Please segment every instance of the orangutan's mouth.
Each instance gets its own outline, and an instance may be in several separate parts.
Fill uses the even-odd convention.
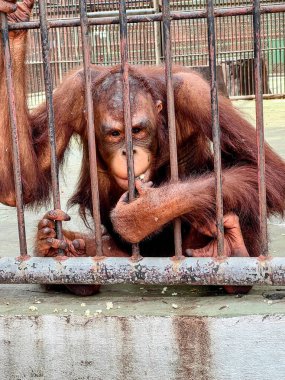
[[[128,179],[126,178],[122,178],[115,175],[114,174],[114,179],[115,179],[117,183],[122,189],[127,191],[128,189]],[[149,180],[150,174],[150,170],[148,169],[147,168],[146,172],[142,173],[138,176],[137,175],[136,179],[140,179],[143,182],[148,182]]]

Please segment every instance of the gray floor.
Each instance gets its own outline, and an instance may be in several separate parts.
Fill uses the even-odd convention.
[[[285,158],[285,148],[284,144],[285,138],[285,100],[266,100],[264,103],[264,114],[266,137],[267,140],[274,149]],[[0,204],[0,239],[1,243],[0,248],[0,256],[16,256],[19,254],[18,245],[16,210],[12,208],[6,207]],[[67,161],[60,179],[61,184],[62,208],[66,209],[66,202],[72,193],[79,173],[81,157],[81,152],[76,142],[73,142]],[[277,255],[284,255],[285,239],[285,222],[273,217],[269,224],[270,238],[270,249],[272,254]],[[45,213],[44,209],[36,212],[26,211],[25,216],[27,237],[29,253],[32,254],[34,237],[36,230],[37,221]],[[254,123],[255,111],[254,101],[238,101],[234,104],[243,112],[244,116]],[[72,218],[70,222],[66,223],[65,228],[76,230],[84,230],[83,224],[78,217],[76,207],[68,211]]]

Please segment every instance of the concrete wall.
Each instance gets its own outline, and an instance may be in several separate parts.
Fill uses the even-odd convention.
[[[213,318],[185,316],[160,317],[143,316],[139,317],[99,316],[94,317],[46,315],[32,316],[6,316],[0,317],[0,378],[4,380],[36,379],[57,380],[61,379],[76,380],[86,379],[93,380],[155,380],[159,379],[176,380],[272,380],[283,380],[285,376],[285,317],[280,315],[262,316],[248,316],[224,318]]]

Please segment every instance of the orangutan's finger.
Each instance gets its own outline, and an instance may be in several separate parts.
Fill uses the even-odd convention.
[[[84,250],[86,245],[84,240],[82,239],[76,239],[72,241],[72,244],[76,250]]]
[[[42,240],[38,242],[36,249],[36,255],[40,257],[54,257],[58,255],[57,251],[53,249],[49,248],[51,247],[45,243],[44,242],[43,244],[44,240]]]
[[[48,238],[52,238],[56,237],[56,233],[55,230],[48,227],[41,228],[43,229],[38,230],[37,238],[40,240]]]
[[[129,194],[130,193],[126,192],[124,193],[123,193],[121,197],[119,199],[117,203],[117,204],[122,203],[128,203],[129,195]]]
[[[193,249],[186,249],[185,252],[186,256],[191,257],[193,257],[192,250]]]
[[[138,180],[135,181],[135,185],[139,195],[143,195],[145,192],[146,191],[152,187],[153,186],[153,182],[150,181],[145,183],[138,179]]]
[[[204,226],[196,226],[194,223],[194,228],[198,230],[197,231],[203,235],[211,237],[216,237],[217,233],[215,224]]]
[[[238,215],[237,215],[233,213],[229,213],[225,215],[224,216],[223,220],[225,229],[231,229],[236,228],[240,229],[240,226],[239,219]]]
[[[216,256],[212,245],[210,244],[205,247],[197,249],[186,249],[186,251],[185,252],[188,257],[211,257]]]
[[[52,248],[58,249],[62,249],[65,250],[68,246],[67,242],[66,241],[53,238],[47,238],[45,241],[47,245],[48,246]]]
[[[48,219],[43,219],[39,221],[38,225],[38,229],[43,229],[41,228],[48,227],[54,229],[55,227],[55,223],[52,221]]]
[[[234,257],[249,257],[249,254],[245,246],[242,246],[238,248],[234,248],[232,251],[232,252],[231,256]]]
[[[0,0],[0,12],[7,13],[12,13],[16,11],[17,7],[16,1],[12,0]]]
[[[63,221],[69,221],[71,219],[70,216],[63,211],[59,209],[54,209],[56,210],[51,210],[47,212],[44,216],[44,220],[46,218],[50,220]]]
[[[24,5],[28,6],[26,7],[31,10],[31,8],[32,10],[35,2],[34,0],[25,0],[22,2],[26,4]]]
[[[108,233],[107,229],[102,223],[101,226],[101,234],[103,235],[107,235]]]
[[[143,185],[144,188],[152,188],[153,186],[153,182],[151,181],[147,181],[149,182],[144,182]]]

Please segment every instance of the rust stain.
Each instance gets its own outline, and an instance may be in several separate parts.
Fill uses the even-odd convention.
[[[175,274],[179,273],[181,265],[183,262],[185,258],[185,256],[181,256],[179,255],[180,256],[175,256],[171,257],[172,267],[172,269]]]
[[[107,257],[105,256],[96,256],[92,257],[92,260],[96,262],[95,263],[104,261]]]
[[[169,259],[175,262],[181,262],[187,258],[184,256],[173,256]]]
[[[64,255],[62,256],[54,256],[53,259],[58,262],[62,262],[68,260],[66,259],[70,259],[70,257]]]
[[[132,329],[131,325],[126,317],[117,318],[117,319],[121,332],[122,336],[121,341],[121,360],[117,363],[121,362],[120,374],[120,378],[125,379],[135,379],[134,373],[133,362],[134,362],[133,357],[133,346],[132,339],[133,341]]]
[[[27,261],[31,259],[33,257],[29,255],[22,255],[24,256],[20,256],[16,257],[16,260],[20,262]]]
[[[139,262],[144,258],[140,255],[131,255],[133,256],[129,257],[129,261],[132,263],[137,263]]]
[[[229,256],[215,256],[217,257],[212,257],[213,261],[219,264],[227,261],[228,257]]]
[[[207,323],[203,318],[183,317],[174,317],[173,323],[174,331],[176,338],[178,350],[179,350],[178,355],[177,372],[176,380],[212,380],[213,378],[211,371],[211,363],[210,338]]]
[[[261,255],[258,257],[257,256],[257,260],[261,263],[267,262],[272,260],[273,258],[273,256],[269,256]]]

